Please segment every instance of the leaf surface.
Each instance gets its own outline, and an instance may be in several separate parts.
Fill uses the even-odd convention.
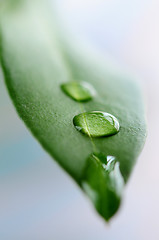
[[[57,19],[52,19],[51,12],[46,0],[25,0],[7,1],[1,2],[0,31],[1,44],[0,51],[1,61],[6,83],[11,97],[18,113],[28,127],[44,148],[76,181],[79,185],[88,195],[93,202],[99,213],[107,220],[116,212],[120,204],[123,186],[126,182],[131,172],[135,162],[143,146],[146,136],[144,113],[140,91],[135,82],[126,74],[121,71],[114,65],[105,60],[97,54],[92,53],[86,48],[83,49],[71,39],[62,36],[56,23]],[[118,134],[108,137],[90,139],[76,130],[73,124],[73,120],[74,116],[86,111],[102,111],[107,112],[113,115],[119,120],[120,126],[120,130]],[[83,81],[92,85],[97,93],[92,100],[83,103],[79,103],[68,96],[62,91],[61,85],[69,81]],[[107,156],[112,156],[116,159],[110,171],[104,166],[108,165]]]

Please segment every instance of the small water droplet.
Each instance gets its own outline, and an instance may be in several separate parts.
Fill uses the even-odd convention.
[[[90,100],[94,97],[95,93],[95,92],[94,88],[90,84],[86,82],[71,81],[66,83],[65,83],[61,85],[62,90],[70,97],[76,101],[81,102],[89,101]]]
[[[93,111],[91,112],[85,112],[78,115],[74,117],[73,122],[74,125],[76,129],[82,133],[92,137],[102,137],[106,136],[113,135],[119,132],[119,127],[120,129],[119,122],[116,117],[108,113],[99,111]]]

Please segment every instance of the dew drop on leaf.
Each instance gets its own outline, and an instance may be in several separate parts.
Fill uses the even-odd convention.
[[[122,192],[123,192],[124,182],[123,177],[121,174],[120,170],[119,163],[114,156],[108,156],[103,153],[99,152],[98,153],[94,153],[89,156],[86,162],[86,164],[83,172],[83,176],[82,180],[81,185],[83,189],[87,194],[93,202],[98,212],[108,221],[114,214],[116,212],[120,205]],[[104,192],[103,190],[103,186],[105,190]]]
[[[113,135],[119,132],[119,129],[120,127],[118,119],[112,115],[108,113],[99,111],[94,111],[90,112],[85,112],[75,116],[73,120],[73,123],[76,129],[82,133],[92,137],[102,137],[106,136]]]
[[[95,93],[95,91],[92,85],[86,82],[71,81],[66,83],[65,83],[61,85],[61,88],[64,92],[66,94],[70,97],[76,101],[81,102],[85,102],[90,100],[94,97]]]

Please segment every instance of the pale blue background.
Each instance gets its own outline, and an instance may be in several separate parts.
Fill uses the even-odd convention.
[[[137,74],[142,83],[147,105],[147,112],[149,136],[143,152],[140,157],[125,191],[124,204],[120,211],[108,225],[98,216],[88,201],[69,176],[62,170],[58,166],[42,149],[24,126],[24,125],[18,117],[7,94],[2,78],[0,76],[0,240],[7,240],[90,240],[103,240],[107,239],[112,240],[132,240],[136,239],[147,240],[151,239],[155,240],[159,240],[159,173],[159,155],[158,138],[159,128],[158,124],[159,120],[158,106],[159,100],[158,92],[159,86],[159,16],[158,14],[159,4],[158,0],[136,0],[132,1],[124,0],[58,0],[57,5],[58,13],[75,35],[84,38],[107,56],[114,57],[116,61],[127,69]]]

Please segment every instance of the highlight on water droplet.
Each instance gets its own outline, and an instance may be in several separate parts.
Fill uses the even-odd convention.
[[[100,152],[96,153],[93,153],[92,156],[95,160],[96,159],[97,162],[101,162],[102,166],[107,172],[111,172],[113,170],[116,163],[116,159],[115,156],[111,156],[111,155],[106,156],[106,155]]]
[[[103,163],[102,167],[103,165],[103,167],[106,171],[111,172],[114,168],[116,161],[114,156],[107,156],[107,163]]]
[[[75,116],[73,119],[73,123],[76,129],[82,133],[87,135],[91,137],[101,137],[113,135],[119,132],[119,129],[120,127],[118,119],[114,116],[108,113],[100,111],[94,111],[90,112],[85,112]]]
[[[70,97],[76,101],[81,102],[85,102],[90,100],[94,97],[96,93],[95,90],[92,85],[86,82],[82,81],[83,82],[75,81],[69,81],[71,82],[67,82],[61,85],[61,89]]]

